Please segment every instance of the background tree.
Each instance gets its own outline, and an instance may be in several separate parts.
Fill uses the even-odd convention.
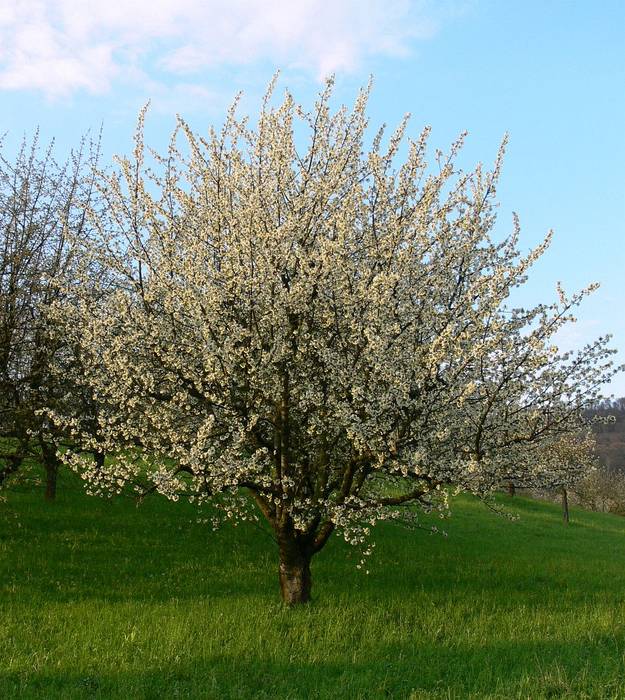
[[[558,493],[561,499],[564,524],[568,524],[570,519],[569,506],[569,492],[576,490],[583,481],[591,478],[598,465],[595,438],[589,426],[586,431],[575,434],[566,435],[548,446],[541,459],[541,464],[544,470],[543,483],[543,489]]]
[[[76,262],[68,232],[78,239],[86,233],[86,204],[91,195],[93,180],[92,167],[97,157],[97,145],[83,143],[66,164],[60,165],[55,162],[51,147],[42,151],[36,134],[31,142],[24,141],[15,158],[10,160],[0,152],[0,485],[17,472],[27,456],[34,456],[44,464],[46,478],[46,498],[54,499],[59,461],[57,455],[61,433],[40,411],[61,401],[77,402],[77,395],[52,359],[60,352],[67,354],[62,335],[52,336],[48,310],[63,299],[61,278],[70,278]]]
[[[581,482],[589,478],[599,465],[596,440],[592,429],[598,420],[593,416],[586,429],[577,433],[566,433],[558,440],[549,441],[537,449],[534,457],[535,469],[521,473],[512,465],[502,484],[510,496],[514,496],[517,488],[529,490],[538,488],[541,492],[557,492],[562,500],[564,520],[569,523],[568,494],[569,489],[576,489]],[[540,472],[540,477],[536,477],[536,472]]]
[[[365,148],[367,90],[361,92],[352,110],[330,111],[331,80],[310,113],[297,106],[288,92],[278,107],[267,94],[255,129],[231,109],[222,129],[199,137],[180,119],[168,152],[145,164],[142,112],[133,157],[120,159],[118,169],[99,178],[102,209],[91,213],[98,240],[83,251],[84,266],[100,265],[115,284],[112,295],[79,294],[64,332],[81,351],[81,362],[95,398],[111,408],[98,417],[101,442],[116,458],[99,469],[81,453],[65,453],[64,460],[81,471],[95,492],[153,489],[175,499],[184,493],[201,502],[209,500],[228,517],[253,517],[247,493],[271,526],[279,551],[279,577],[283,600],[290,604],[308,601],[311,588],[310,561],[336,529],[366,552],[370,527],[380,519],[417,520],[419,510],[445,509],[448,486],[484,495],[507,479],[539,486],[550,474],[537,457],[585,424],[581,411],[594,400],[612,371],[605,337],[573,354],[559,353],[552,341],[588,290],[568,298],[559,287],[559,302],[528,309],[508,308],[505,302],[549,244],[549,238],[525,258],[517,250],[519,226],[499,243],[493,238],[494,201],[503,148],[492,172],[458,170],[454,164],[462,138],[429,169],[425,160],[428,129],[408,145],[404,163],[395,165],[406,125],[405,120],[384,146],[382,129]],[[53,418],[88,443],[77,422],[57,412]],[[296,148],[306,130],[308,148]]]
[[[595,511],[615,513],[621,516],[625,515],[625,475],[621,472],[607,468],[603,465],[599,465],[596,469],[591,472],[574,486],[571,490],[577,502],[584,508]]]

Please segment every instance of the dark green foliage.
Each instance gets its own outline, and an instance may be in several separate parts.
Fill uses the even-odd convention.
[[[625,698],[625,519],[573,509],[570,527],[562,527],[560,506],[518,498],[510,506],[522,517],[512,523],[466,497],[455,501],[447,538],[386,524],[378,529],[369,576],[356,570],[357,553],[336,539],[314,560],[314,603],[299,609],[285,609],[276,597],[276,554],[272,540],[254,527],[226,528],[215,533],[197,521],[196,509],[153,497],[137,508],[131,500],[105,501],[84,496],[73,476],[64,475],[56,504],[46,503],[28,487],[9,495],[0,512],[0,698],[124,698],[417,698]]]

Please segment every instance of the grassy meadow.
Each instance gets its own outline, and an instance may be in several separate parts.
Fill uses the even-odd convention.
[[[465,496],[454,501],[446,537],[386,524],[376,529],[376,548],[366,574],[356,568],[358,554],[336,537],[313,562],[313,603],[303,609],[285,610],[278,599],[276,547],[267,534],[252,526],[226,527],[216,532],[199,521],[194,507],[153,497],[138,507],[130,499],[104,500],[86,496],[74,476],[62,474],[56,503],[45,503],[40,491],[17,487],[0,506],[0,698],[113,698],[242,698],[288,699],[343,698],[625,698],[625,519],[572,509],[572,523],[564,527],[558,506],[528,499],[499,497],[520,519],[511,522]]]

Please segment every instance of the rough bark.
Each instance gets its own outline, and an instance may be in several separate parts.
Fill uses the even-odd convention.
[[[310,548],[303,546],[293,537],[284,537],[279,537],[280,560],[279,565],[279,575],[280,589],[282,600],[286,605],[291,606],[310,602],[312,582],[310,567],[312,552]]]

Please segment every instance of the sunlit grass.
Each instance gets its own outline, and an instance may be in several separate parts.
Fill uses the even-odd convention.
[[[625,698],[625,519],[573,510],[571,526],[563,526],[558,506],[519,498],[501,500],[521,517],[512,523],[466,497],[455,501],[453,517],[444,524],[449,537],[387,525],[379,528],[368,576],[355,568],[360,556],[336,538],[313,562],[314,602],[306,608],[286,611],[278,601],[276,547],[267,535],[252,527],[226,528],[217,532],[198,522],[193,507],[153,497],[137,508],[132,501],[88,498],[71,476],[62,475],[57,503],[46,504],[40,493],[13,493],[0,513],[0,698],[538,698]]]

